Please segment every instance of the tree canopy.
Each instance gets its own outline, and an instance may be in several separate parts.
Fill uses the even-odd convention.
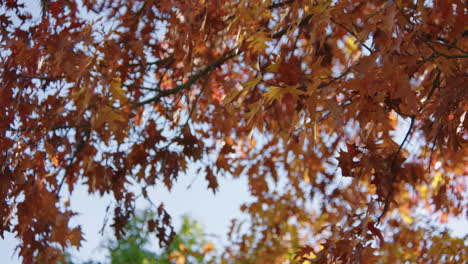
[[[251,217],[246,223],[234,221],[229,234],[230,244],[220,256],[220,263],[390,263],[412,261],[435,263],[455,263],[468,258],[467,243],[436,226],[453,217],[468,217],[466,186],[468,148],[467,117],[467,5],[461,0],[404,1],[400,0],[280,0],[276,1],[254,0],[110,0],[26,1],[0,0],[0,106],[1,110],[0,127],[0,233],[13,232],[20,240],[19,253],[24,263],[54,263],[67,246],[80,247],[82,240],[81,226],[71,226],[69,222],[76,213],[65,198],[81,183],[92,193],[114,195],[113,225],[117,239],[134,212],[136,199],[152,199],[155,186],[169,189],[190,167],[207,180],[207,189],[217,192],[219,177],[246,178],[253,202],[244,204],[241,210]],[[147,221],[149,231],[155,233],[161,245],[169,244],[174,234],[170,216],[161,203],[154,218]],[[42,2],[42,12],[35,10]]]

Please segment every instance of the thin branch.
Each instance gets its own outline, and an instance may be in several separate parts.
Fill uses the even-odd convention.
[[[442,42],[433,41],[435,40],[426,39],[426,41],[432,43],[432,44],[436,44],[444,46],[448,49],[450,49],[452,48],[457,50],[462,53],[466,55],[468,55],[468,52],[453,44],[445,43],[447,41],[441,38],[437,38]]]
[[[433,79],[433,84],[431,90],[426,98],[425,103],[427,103],[431,98],[434,92],[438,87],[439,89],[440,83],[440,79],[441,73],[440,69],[437,68],[437,74],[434,80]]]
[[[6,74],[4,74],[0,75],[0,78],[11,77],[30,79],[36,79],[46,81],[57,81],[57,80],[66,78],[66,76],[36,76],[24,74],[8,73]]]
[[[287,1],[275,3],[272,4],[267,7],[269,9],[273,9],[284,6],[284,5],[289,4],[294,2],[294,0],[289,0]]]
[[[284,27],[280,30],[272,35],[272,38],[281,38],[288,30],[294,26],[294,24],[290,25],[288,25]],[[300,20],[298,24],[298,28],[305,26],[309,21],[312,18],[312,14],[309,14]]]
[[[171,64],[174,60],[174,55],[170,55],[169,57],[155,61],[151,62],[143,63],[131,63],[127,65],[131,67],[134,66],[149,66],[156,65],[159,67],[163,66],[166,67]]]
[[[158,101],[162,97],[163,97],[175,94],[190,87],[202,77],[214,70],[228,60],[239,55],[241,52],[237,51],[237,49],[233,49],[221,57],[217,59],[211,63],[202,70],[195,74],[191,76],[187,82],[175,87],[175,88],[167,90],[159,90],[157,94],[153,97],[143,101],[134,104],[133,108],[139,107],[146,104]]]
[[[6,129],[7,131],[18,132],[32,131],[36,132],[44,130],[50,131],[54,131],[64,129],[83,128],[87,128],[90,126],[86,125],[77,126],[67,125],[58,125],[50,128],[44,127],[40,127],[24,128],[18,129],[12,128],[10,127]]]
[[[67,176],[68,172],[76,157],[79,152],[84,148],[85,142],[86,141],[87,141],[89,136],[90,130],[84,130],[85,134],[80,140],[78,143],[76,148],[72,155],[72,156],[68,165],[65,169],[65,173],[64,173],[63,177],[60,182],[56,192],[56,198],[58,199],[60,196],[60,192],[63,185]]]
[[[182,127],[181,130],[182,133],[184,129],[185,129],[190,121],[197,104],[199,99],[203,93],[205,88],[206,88],[208,81],[208,79],[207,79],[201,89],[199,93],[194,100],[194,101],[189,111],[188,117],[186,121]]]
[[[444,57],[449,59],[464,58],[468,58],[468,55],[449,55],[442,52],[436,49],[431,45],[429,41],[423,38],[419,37],[417,38],[422,41],[423,41],[423,43],[431,49],[436,55]]]
[[[143,90],[147,90],[157,92],[158,92],[162,91],[158,88],[146,87],[146,86],[131,84],[122,84],[123,87],[131,88],[135,88]]]
[[[351,69],[352,66],[349,67],[339,75],[338,76],[333,78],[329,81],[324,83],[322,83],[317,87],[319,88],[323,88],[328,86],[338,80],[344,77],[348,74],[350,73]],[[357,62],[356,66],[358,64]]]
[[[342,24],[337,22],[332,18],[331,17],[331,21],[337,25],[341,27],[345,30],[355,38],[359,41],[359,43],[371,53],[373,53],[372,49],[369,47],[361,40],[359,38],[355,33]]]
[[[376,223],[379,223],[383,216],[388,212],[390,204],[390,200],[393,195],[394,190],[394,186],[393,185],[397,175],[397,159],[409,137],[410,134],[414,126],[415,116],[413,115],[414,116],[410,116],[411,120],[410,125],[406,134],[397,151],[394,155],[391,165],[391,173],[392,173],[391,177],[389,181],[389,191],[388,191],[384,201],[384,207],[382,211],[380,216],[377,218]]]
[[[427,168],[430,173],[432,161],[433,160],[433,156],[434,152],[438,137],[438,134],[437,134],[432,143],[430,155],[428,163],[428,168]]]
[[[354,93],[347,101],[339,105],[338,107],[343,109],[343,110],[347,107],[352,104],[356,101],[359,100],[359,97],[353,100],[353,97],[358,94],[356,93]],[[320,118],[317,122],[321,122],[327,118],[332,112],[330,109],[329,111]]]

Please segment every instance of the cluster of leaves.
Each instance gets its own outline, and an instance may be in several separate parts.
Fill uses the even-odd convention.
[[[405,239],[406,226],[435,213],[444,223],[450,217],[468,214],[466,193],[467,121],[467,103],[466,74],[468,51],[466,24],[466,2],[459,0],[407,1],[307,0],[262,1],[258,0],[180,1],[107,0],[97,1],[45,1],[43,16],[31,14],[32,9],[19,0],[0,1],[1,116],[0,123],[0,211],[1,219],[0,234],[13,231],[21,241],[19,252],[25,263],[38,262],[52,263],[68,245],[79,247],[82,239],[80,227],[70,227],[69,220],[75,214],[63,198],[81,182],[93,193],[112,194],[116,202],[113,223],[117,239],[133,214],[136,196],[151,200],[151,186],[171,189],[174,182],[192,165],[207,179],[209,189],[217,192],[219,176],[247,177],[250,193],[256,200],[241,208],[252,217],[247,228],[235,221],[230,231],[231,242],[222,257],[224,262],[259,263],[279,263],[286,260],[353,263],[376,259],[392,261],[388,254],[401,251],[410,243],[421,250],[416,256],[435,262],[443,255],[441,246],[466,250],[466,244],[441,236],[423,234],[428,227],[413,226],[414,237]],[[157,216],[147,222],[162,244],[168,244],[174,235],[169,214],[160,205]],[[457,260],[454,255],[445,257],[446,262]],[[142,187],[138,195],[130,186]],[[383,243],[392,237],[392,243]]]

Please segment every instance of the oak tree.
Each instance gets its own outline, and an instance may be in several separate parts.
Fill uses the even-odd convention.
[[[355,0],[212,0],[147,0],[29,1],[1,0],[0,5],[0,92],[0,182],[0,235],[12,231],[20,240],[19,253],[25,263],[50,263],[61,258],[64,247],[81,245],[83,235],[80,226],[70,226],[70,219],[76,214],[64,197],[82,183],[93,194],[111,194],[115,200],[112,225],[118,239],[133,213],[136,199],[152,199],[152,185],[171,190],[175,181],[192,166],[206,179],[208,189],[217,192],[219,177],[246,178],[254,202],[244,204],[240,210],[251,216],[246,228],[234,220],[229,235],[230,241],[219,261],[225,263],[385,263],[406,262],[455,263],[468,258],[467,243],[436,226],[452,217],[467,216],[466,177],[467,173],[467,62],[468,50],[465,0],[410,1],[394,0],[359,1]],[[161,204],[155,218],[148,221],[149,230],[157,235],[161,245],[169,243],[173,234],[170,216]]]

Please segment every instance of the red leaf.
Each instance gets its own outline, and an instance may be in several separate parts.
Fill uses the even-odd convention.
[[[380,241],[380,247],[383,247],[385,242],[383,236],[381,232],[378,228],[376,228],[373,222],[368,222],[367,225],[368,229],[373,235],[378,237]]]
[[[207,171],[206,177],[205,177],[208,182],[208,188],[210,188],[213,192],[215,194],[219,186],[219,185],[216,178],[213,173],[211,169],[207,165],[206,169],[206,173]]]

